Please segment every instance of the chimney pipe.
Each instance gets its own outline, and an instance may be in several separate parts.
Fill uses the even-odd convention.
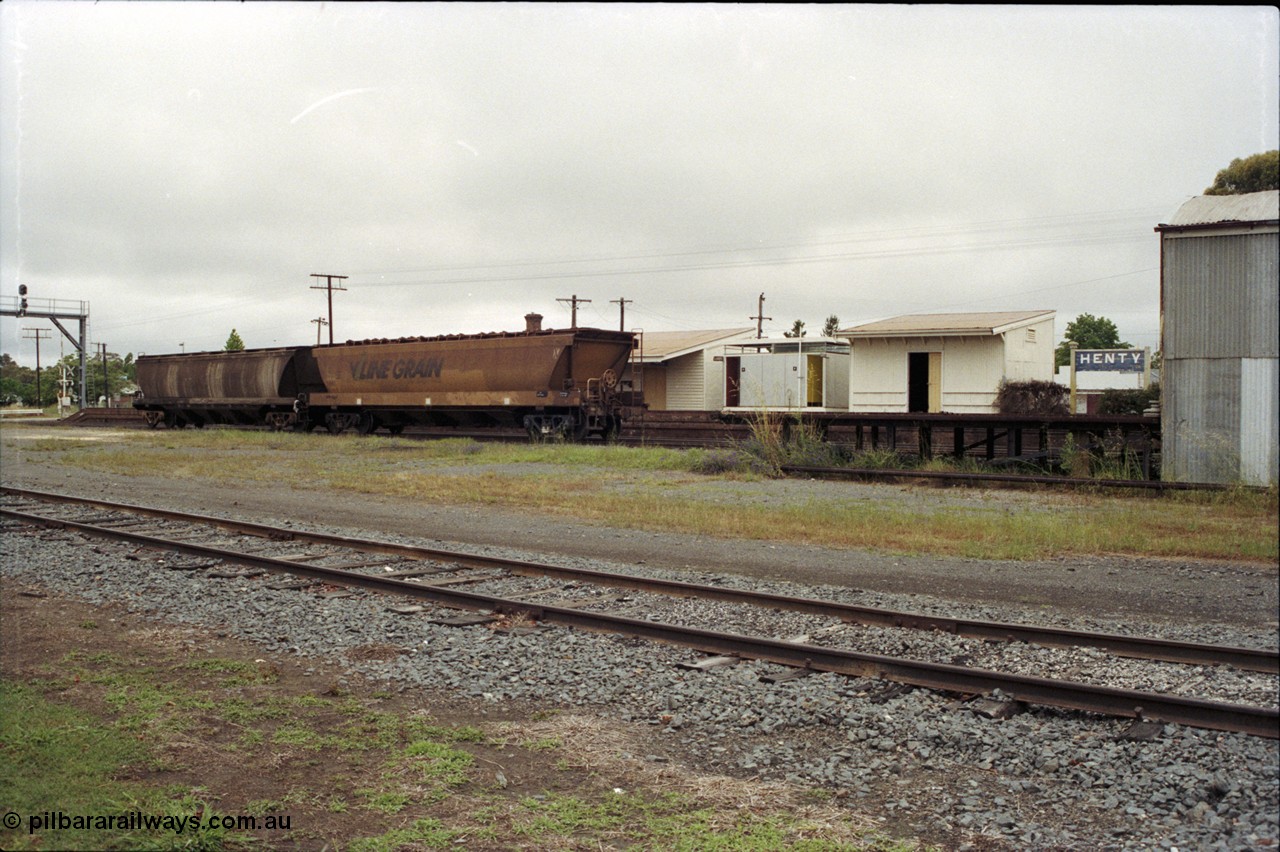
[[[524,316],[526,323],[526,333],[536,333],[542,331],[542,324],[543,315],[536,313],[530,313]]]

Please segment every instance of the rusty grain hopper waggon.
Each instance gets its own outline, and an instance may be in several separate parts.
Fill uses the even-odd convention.
[[[640,402],[621,388],[619,380],[635,346],[633,333],[591,328],[543,330],[533,314],[525,331],[351,342],[335,345],[139,357],[138,365],[139,392],[134,402],[151,426],[256,425],[307,430],[323,426],[335,434],[351,429],[366,435],[382,428],[395,435],[408,426],[518,427],[535,437],[558,436],[579,439],[594,435],[610,438],[618,432],[625,408]]]
[[[296,422],[294,411],[296,401],[310,392],[323,389],[308,350],[304,348],[280,348],[243,351],[140,356],[137,361],[137,383],[140,390],[135,397],[134,407],[143,411],[149,425],[156,427],[162,422],[171,429],[189,425],[201,427],[207,424],[269,425],[279,429]]]

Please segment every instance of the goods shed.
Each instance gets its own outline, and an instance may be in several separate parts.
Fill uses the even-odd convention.
[[[1160,236],[1163,374],[1162,379],[1162,477],[1168,480],[1273,485],[1277,483],[1277,446],[1280,441],[1280,411],[1277,404],[1280,289],[1280,190],[1239,195],[1194,197],[1182,205],[1168,223],[1155,227]]]
[[[1054,310],[1024,311],[906,315],[842,329],[838,335],[850,342],[848,410],[855,412],[993,413],[1000,381],[1054,380]]]
[[[726,344],[746,341],[755,338],[755,328],[744,328],[694,331],[644,332],[640,333],[640,345],[623,377],[623,384],[643,390],[647,408],[654,411],[698,411],[719,410],[725,403],[725,374],[723,352]]]

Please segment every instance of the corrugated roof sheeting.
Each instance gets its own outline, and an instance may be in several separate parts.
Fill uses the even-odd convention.
[[[906,315],[856,326],[840,331],[841,336],[856,337],[920,335],[925,334],[939,335],[976,334],[991,335],[1010,327],[1016,327],[1054,316],[1056,311],[1048,310],[1033,311],[1015,311]]]
[[[1280,189],[1261,192],[1236,195],[1214,196],[1197,196],[1184,203],[1167,223],[1169,227],[1223,223],[1241,223],[1271,221],[1280,219]]]
[[[732,329],[704,330],[661,332],[644,332],[642,342],[642,357],[645,362],[662,361],[672,357],[708,347],[718,342],[741,337],[755,330],[751,327]]]
[[[1210,238],[1167,240],[1163,241],[1164,287],[1164,359],[1216,357],[1275,357],[1280,354],[1280,272],[1276,234],[1214,236]]]

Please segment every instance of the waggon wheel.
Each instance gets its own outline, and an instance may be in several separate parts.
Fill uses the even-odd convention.
[[[375,417],[370,413],[366,412],[361,414],[355,427],[359,435],[368,435],[375,431],[378,427],[378,423]]]
[[[393,436],[397,436],[403,433],[405,429],[405,424],[401,423],[396,423],[386,426],[388,433]]]

